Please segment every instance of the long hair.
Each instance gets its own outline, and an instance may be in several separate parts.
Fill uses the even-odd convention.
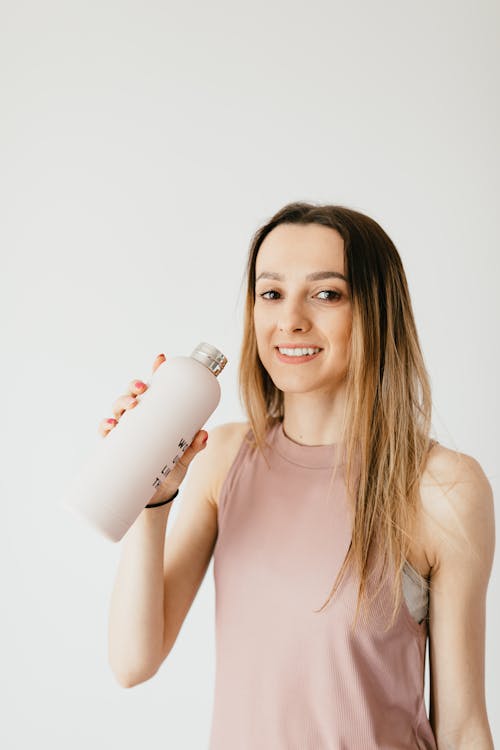
[[[347,393],[341,440],[346,452],[346,486],[353,514],[353,524],[351,545],[322,610],[332,598],[349,566],[356,565],[359,581],[355,623],[362,602],[366,604],[370,549],[374,546],[382,561],[379,591],[390,560],[396,573],[392,586],[393,604],[390,626],[394,622],[401,604],[402,570],[411,544],[419,501],[419,481],[423,473],[429,448],[432,404],[430,383],[420,346],[406,278],[401,259],[393,242],[376,221],[360,212],[338,205],[316,205],[304,202],[293,202],[285,206],[255,232],[250,245],[245,275],[247,288],[244,315],[244,328],[238,373],[240,398],[250,421],[252,446],[264,455],[267,429],[284,418],[284,393],[274,385],[259,358],[253,320],[255,297],[256,260],[262,241],[279,224],[318,224],[335,229],[343,237],[345,268],[352,299],[352,323],[349,360],[346,376]]]

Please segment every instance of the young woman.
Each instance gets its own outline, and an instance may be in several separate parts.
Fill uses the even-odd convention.
[[[430,440],[431,394],[401,259],[392,241],[372,218],[345,207],[293,203],[284,207],[254,235],[248,258],[245,324],[239,371],[241,395],[249,421],[219,425],[208,434],[200,429],[179,463],[126,535],[111,603],[109,638],[110,665],[121,685],[132,686],[153,677],[170,652],[213,555],[216,598],[216,684],[210,750],[366,750],[388,748],[491,750],[493,746],[487,715],[484,683],[486,594],[495,549],[492,487],[477,460]],[[126,408],[134,408],[147,385],[131,381],[129,393],[114,402],[114,419],[99,426],[105,436]],[[178,517],[164,542],[170,503],[196,454],[182,493]],[[425,652],[429,637],[430,711],[426,714],[424,698]],[[161,354],[154,363],[154,370],[166,360]]]

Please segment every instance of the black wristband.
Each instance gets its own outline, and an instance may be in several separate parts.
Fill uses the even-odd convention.
[[[149,504],[144,507],[147,508],[151,508],[161,506],[166,504],[172,501],[178,495],[179,491],[179,489],[177,489],[173,496],[169,499],[158,503]]]

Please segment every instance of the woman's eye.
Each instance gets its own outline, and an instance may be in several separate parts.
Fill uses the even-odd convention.
[[[317,294],[324,294],[335,295],[328,299],[324,299],[324,301],[327,301],[339,299],[342,295],[338,292],[333,290],[322,290]],[[277,298],[271,298],[265,296],[271,294],[280,294],[275,290],[269,290],[259,295],[259,296],[270,301]]]
[[[265,299],[270,299],[265,295],[272,294],[277,294],[279,293],[274,290],[270,290],[260,294],[259,296]]]
[[[335,297],[330,297],[330,299],[337,299],[341,297],[341,294],[336,291],[332,290],[323,290],[318,294],[322,294],[324,293],[328,294],[335,295]]]

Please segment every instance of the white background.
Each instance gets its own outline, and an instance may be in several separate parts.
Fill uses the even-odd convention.
[[[169,747],[184,750],[207,747],[214,685],[214,596],[212,562],[169,658],[154,678],[128,691],[118,685],[107,663],[108,605],[121,548],[97,535],[59,506],[60,495],[94,441],[98,424],[134,376],[149,380],[155,355],[188,355],[199,341],[212,342],[230,360],[220,379],[223,399],[205,427],[245,419],[237,394],[237,365],[242,335],[244,267],[252,233],[285,203],[295,200],[342,204],[369,214],[383,226],[398,247],[406,270],[420,338],[433,389],[433,433],[444,445],[476,457],[499,496],[499,262],[498,258],[500,6],[492,0],[429,2],[236,2],[2,1],[0,22],[1,369],[2,614],[1,618],[2,680],[0,743],[5,750]],[[493,736],[500,740],[498,681],[499,583],[494,566],[488,592],[486,683],[488,710]],[[168,518],[173,525],[182,495]]]

